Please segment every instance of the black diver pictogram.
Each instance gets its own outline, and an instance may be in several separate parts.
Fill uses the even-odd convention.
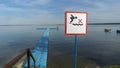
[[[76,20],[77,18],[78,17],[74,17],[71,13],[71,17],[70,18],[71,20],[69,24],[71,24],[75,18]]]

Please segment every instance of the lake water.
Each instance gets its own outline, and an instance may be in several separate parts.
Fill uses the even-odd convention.
[[[88,31],[88,35],[86,36],[78,36],[78,60],[80,56],[84,58],[92,61],[99,65],[109,65],[120,64],[120,34],[117,34],[116,31],[118,29],[120,29],[120,25],[89,25]],[[55,26],[0,26],[0,68],[5,64],[11,60],[16,56],[22,52],[25,51],[26,48],[30,48],[33,49],[42,35],[44,31],[45,30],[36,30],[36,28],[43,27],[57,27]],[[74,41],[74,36],[65,36],[64,33],[64,26],[60,25],[62,26],[58,26],[59,28],[59,30],[50,30],[49,41],[48,61],[48,67],[53,66],[53,68],[55,64],[53,63],[60,64],[66,62],[67,68],[72,64],[73,67],[73,65]],[[112,30],[112,32],[108,33],[104,32],[105,27],[106,28],[111,28]],[[80,62],[81,64],[81,62],[79,59],[78,63]],[[67,63],[70,62],[72,63]],[[70,57],[72,58],[69,58]],[[70,60],[71,59],[73,60]]]

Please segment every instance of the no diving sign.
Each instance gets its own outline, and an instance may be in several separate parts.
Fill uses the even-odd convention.
[[[65,12],[65,34],[68,35],[86,35],[87,34],[88,24],[88,16],[87,12],[74,12],[69,11]]]

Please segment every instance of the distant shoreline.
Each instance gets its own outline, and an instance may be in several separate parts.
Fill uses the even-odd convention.
[[[87,25],[120,25],[120,23],[90,23]]]
[[[1,26],[53,26],[58,25],[56,26],[63,25],[65,24],[16,24],[14,25],[0,25]],[[120,25],[120,23],[88,23],[88,25]]]

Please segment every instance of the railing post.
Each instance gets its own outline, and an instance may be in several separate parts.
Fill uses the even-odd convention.
[[[28,64],[28,68],[30,68],[30,57],[31,57],[34,63],[34,68],[35,68],[35,62],[36,62],[34,57],[31,52],[29,48],[27,50],[27,56]]]
[[[29,50],[31,49],[27,49],[27,58],[28,64],[28,68],[30,68],[30,54]]]

